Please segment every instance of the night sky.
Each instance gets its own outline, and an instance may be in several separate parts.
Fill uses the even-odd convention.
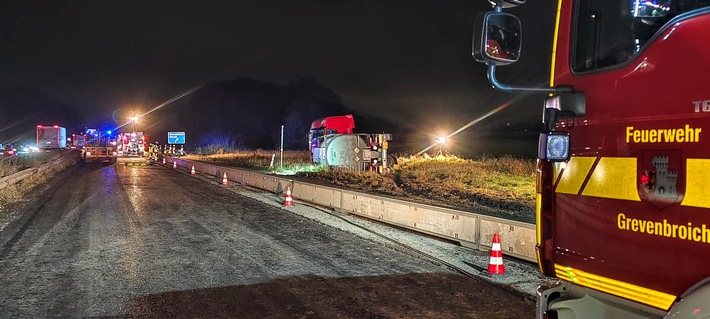
[[[145,111],[187,90],[197,87],[211,87],[220,83],[243,84],[245,79],[268,87],[249,104],[227,103],[244,114],[280,111],[273,108],[265,111],[258,106],[260,96],[271,94],[288,96],[278,102],[304,98],[284,91],[295,91],[324,100],[319,110],[342,111],[331,105],[340,104],[355,114],[358,128],[400,133],[402,144],[418,142],[426,135],[452,131],[505,102],[516,101],[510,106],[469,131],[492,131],[502,128],[533,128],[539,122],[542,98],[538,96],[517,96],[493,90],[487,83],[484,66],[471,58],[471,37],[476,14],[490,7],[485,0],[449,1],[400,0],[396,1],[282,0],[235,1],[3,1],[0,5],[0,143],[14,141],[32,133],[36,121],[52,121],[51,116],[79,127],[115,126],[126,121],[131,113]],[[524,43],[521,61],[498,70],[500,80],[513,84],[545,85],[548,75],[554,5],[535,2],[509,11],[522,18]],[[200,101],[210,100],[203,89],[147,116],[145,130],[161,136],[168,130],[203,132],[178,119],[187,108],[210,109],[213,105],[199,105]],[[267,126],[283,121],[286,111],[282,114],[261,114],[275,118]],[[68,119],[55,114],[65,112],[79,114]],[[274,127],[268,127],[258,134],[273,135]],[[294,85],[305,80],[318,85]],[[235,100],[241,95],[221,92]],[[230,87],[223,90],[231,92],[240,88]]]

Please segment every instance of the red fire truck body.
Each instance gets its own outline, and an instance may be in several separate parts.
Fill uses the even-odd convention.
[[[539,267],[544,274],[561,280],[538,288],[538,318],[698,318],[710,315],[710,192],[710,120],[710,82],[706,78],[710,71],[710,43],[706,34],[710,27],[710,1],[559,0],[549,90],[552,95],[546,100],[546,111],[553,110],[555,116],[546,118],[553,123],[541,138],[538,166],[537,207],[537,244]],[[547,158],[554,146],[545,145],[553,134],[568,136],[569,157],[553,160]],[[572,93],[585,101],[577,104],[561,97]],[[488,52],[489,73],[496,57]],[[480,48],[474,54],[479,58],[487,48]],[[583,108],[571,107],[569,103],[583,105]]]
[[[543,202],[539,220],[543,229],[541,265],[545,273],[571,281],[601,276],[591,287],[667,310],[676,299],[694,285],[710,277],[710,190],[705,183],[710,176],[710,114],[702,110],[702,101],[710,100],[709,81],[702,80],[702,76],[710,73],[710,43],[704,35],[710,27],[710,11],[679,21],[661,30],[642,52],[626,61],[607,70],[586,74],[574,74],[570,67],[572,19],[574,8],[573,1],[565,1],[561,6],[553,84],[572,85],[576,91],[585,92],[588,116],[560,122],[561,129],[570,132],[573,156],[562,171],[564,165],[544,163],[541,168],[550,175],[544,182],[541,194]],[[622,291],[616,288],[620,283],[628,287]],[[587,275],[580,277],[574,271],[584,271]]]

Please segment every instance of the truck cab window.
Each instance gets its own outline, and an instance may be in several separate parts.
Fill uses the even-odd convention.
[[[571,49],[571,67],[574,73],[582,73],[613,66],[624,63],[638,54],[643,47],[668,21],[681,14],[701,8],[710,6],[710,0],[656,0],[652,1],[636,0],[582,0],[577,2],[573,24],[573,45]]]

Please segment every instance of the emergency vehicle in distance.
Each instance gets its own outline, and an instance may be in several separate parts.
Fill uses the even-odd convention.
[[[710,28],[710,0],[558,0],[549,87],[516,87],[500,83],[495,76],[496,67],[517,61],[520,50],[521,21],[501,9],[523,4],[525,0],[497,0],[494,11],[479,14],[474,32],[473,56],[488,65],[488,78],[494,88],[510,92],[535,92],[547,94],[543,117],[544,130],[540,135],[538,150],[536,227],[538,264],[543,273],[558,280],[537,288],[537,318],[708,318],[710,313],[710,186],[710,80],[710,44],[707,33]]]
[[[49,126],[41,125],[37,125],[36,132],[36,144],[37,148],[42,149],[59,149],[66,148],[66,144],[67,140],[66,135],[66,129],[57,125]]]
[[[146,147],[145,138],[143,132],[132,132],[128,133],[120,133],[117,139],[118,143],[118,150],[120,155],[125,156],[144,156]]]
[[[107,161],[114,164],[117,160],[117,142],[112,137],[111,131],[103,132],[96,129],[86,129],[84,136],[85,136],[85,144],[83,150],[82,148],[81,156],[84,162],[97,161]]]
[[[388,143],[392,138],[392,134],[374,134],[354,133],[355,124],[353,116],[349,114],[340,116],[331,116],[319,119],[313,121],[308,135],[309,147],[313,162],[323,164],[327,166],[359,171],[377,171],[385,175],[388,171],[388,166],[394,159],[387,156]]]
[[[84,147],[86,143],[86,138],[84,134],[72,134],[72,149],[80,149]]]

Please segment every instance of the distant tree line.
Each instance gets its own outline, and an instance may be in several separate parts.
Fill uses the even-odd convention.
[[[312,79],[301,79],[283,86],[267,82],[245,78],[236,80],[216,83],[204,87],[192,95],[187,101],[176,108],[171,122],[186,131],[187,136],[191,136],[192,143],[188,142],[189,146],[195,148],[208,148],[211,144],[220,145],[228,148],[275,149],[280,146],[281,125],[284,125],[284,148],[290,150],[307,149],[307,133],[313,120],[326,116],[345,114],[348,110],[336,94]]]
[[[283,85],[247,78],[211,83],[188,96],[149,114],[139,125],[137,130],[144,131],[150,142],[166,143],[168,131],[186,131],[186,148],[194,150],[198,148],[207,151],[242,149],[279,149],[282,124],[284,127],[284,149],[289,150],[305,150],[307,146],[307,134],[313,121],[328,116],[348,114],[355,114],[357,132],[393,132],[398,129],[385,121],[348,108],[336,93],[311,78],[305,78]],[[52,125],[57,124],[67,127],[67,135],[81,132],[87,127],[102,129],[111,129],[126,123],[117,123],[108,110],[89,108],[95,118],[87,118],[77,106],[65,104],[49,94],[34,88],[21,87],[0,91],[0,143],[34,142],[36,124]],[[131,126],[125,126],[119,131],[126,131]],[[154,107],[147,104],[146,109]]]

